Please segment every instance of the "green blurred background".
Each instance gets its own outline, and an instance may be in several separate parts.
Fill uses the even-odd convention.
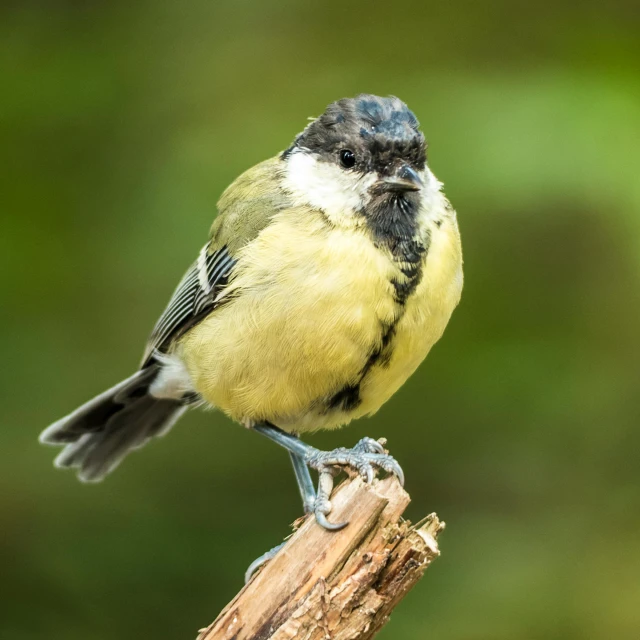
[[[637,3],[588,1],[386,3],[326,0],[322,3],[212,0],[76,2],[4,2],[0,20],[0,212],[1,354],[0,637],[10,639],[190,639],[238,591],[246,564],[282,538],[301,510],[288,458],[282,450],[215,413],[192,413],[166,438],[133,455],[103,485],[85,486],[51,466],[54,451],[36,444],[41,428],[133,371],[149,331],[180,276],[204,242],[220,192],[238,173],[283,148],[328,102],[363,91],[401,96],[418,115],[430,143],[430,164],[458,211],[465,252],[466,284],[462,303],[425,365],[377,415],[340,432],[314,436],[311,443],[325,447],[351,444],[364,435],[384,436],[405,469],[413,519],[435,510],[449,525],[441,540],[442,556],[399,608],[381,638],[459,640],[640,638],[640,322],[640,12]]]

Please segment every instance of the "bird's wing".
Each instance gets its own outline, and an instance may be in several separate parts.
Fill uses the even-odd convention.
[[[217,295],[226,284],[236,261],[229,253],[226,247],[211,251],[211,242],[208,242],[201,251],[197,260],[189,269],[177,287],[166,308],[157,322],[148,340],[143,359],[143,364],[147,364],[155,351],[163,352],[174,339],[181,335],[214,307]]]
[[[216,308],[218,296],[231,277],[240,249],[255,238],[277,212],[288,207],[291,203],[280,187],[279,182],[282,175],[282,161],[277,157],[259,164],[243,174],[225,191],[218,204],[219,213],[211,229],[210,240],[202,249],[197,260],[186,273],[174,293],[167,307],[159,319],[147,343],[142,363],[144,367],[150,362],[154,352],[165,352],[171,343]]]

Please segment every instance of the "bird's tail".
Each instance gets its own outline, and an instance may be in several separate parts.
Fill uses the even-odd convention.
[[[141,447],[151,438],[165,434],[188,407],[178,400],[158,399],[149,394],[149,387],[158,372],[158,365],[152,364],[81,406],[72,413],[51,425],[40,434],[40,443],[65,446],[55,460],[55,465],[59,467],[77,467],[79,479],[86,482],[96,482],[112,471],[131,450]]]

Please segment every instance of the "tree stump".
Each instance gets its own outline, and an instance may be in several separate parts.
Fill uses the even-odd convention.
[[[436,539],[444,526],[433,513],[414,525],[400,517],[411,499],[393,476],[366,485],[358,476],[347,480],[334,491],[330,519],[335,522],[348,520],[349,525],[340,531],[330,532],[317,525],[312,515],[304,518],[283,549],[253,577],[210,625],[200,631],[197,640],[366,640],[373,637],[389,619],[391,612],[421,577],[432,560],[440,554]]]

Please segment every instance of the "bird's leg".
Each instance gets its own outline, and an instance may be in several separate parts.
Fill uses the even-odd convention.
[[[316,493],[309,469],[304,460],[299,454],[289,451],[297,482],[303,504],[304,513],[314,513],[316,502]],[[274,558],[281,549],[285,546],[286,542],[283,542],[255,559],[248,568],[245,573],[245,584],[249,582],[254,573],[262,566]]]
[[[314,512],[316,500],[316,494],[310,473],[304,459],[300,454],[289,451],[300,493],[303,504],[304,513],[310,513]]]
[[[347,526],[348,522],[330,523],[326,517],[332,508],[330,500],[335,475],[339,473],[340,467],[354,467],[367,482],[372,482],[375,467],[381,468],[389,473],[395,474],[403,484],[404,479],[402,470],[396,461],[386,453],[383,446],[384,441],[377,441],[371,438],[363,438],[351,449],[341,448],[327,452],[321,451],[300,441],[298,437],[283,431],[269,424],[259,424],[253,428],[288,450],[291,458],[305,513],[314,513],[317,523],[327,530],[338,530]],[[245,574],[246,584],[258,569],[276,556],[287,542],[283,542],[259,557],[249,566]],[[319,472],[318,489],[317,494],[309,471],[311,467]]]
[[[347,523],[333,524],[327,521],[326,516],[331,510],[330,496],[333,485],[333,477],[340,468],[349,467],[354,468],[366,482],[372,482],[375,468],[380,468],[388,473],[396,475],[403,485],[404,475],[401,468],[394,458],[386,453],[381,443],[370,438],[363,438],[351,450],[343,447],[328,451],[322,451],[304,443],[295,436],[267,423],[260,423],[252,428],[288,450],[291,455],[306,511],[311,503],[309,498],[311,494],[308,467],[317,470],[319,474],[318,492],[313,502],[313,509],[308,510],[314,512],[318,524],[329,530],[337,530],[343,528]]]

